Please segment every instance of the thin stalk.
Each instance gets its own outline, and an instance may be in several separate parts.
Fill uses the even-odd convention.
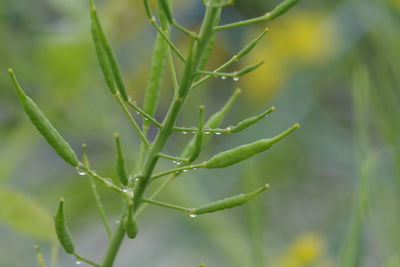
[[[172,25],[177,29],[179,30],[190,37],[195,39],[199,39],[199,36],[193,32],[187,29],[183,26],[179,24],[176,22],[175,21]]]
[[[152,176],[152,180],[154,180],[170,174],[184,171],[201,168],[205,165],[203,164],[196,164],[194,165],[185,166],[178,168],[174,169],[159,173]]]
[[[150,144],[146,137],[134,119],[127,108],[126,107],[124,103],[119,96],[118,92],[117,94],[114,95],[115,98],[120,105],[126,115],[130,121],[136,131],[143,142],[148,146],[150,146]]]
[[[178,79],[177,81],[177,76],[175,68],[174,61],[172,55],[170,47],[168,50],[168,61],[171,77],[172,82],[175,94],[176,93],[177,93],[179,88]]]
[[[185,162],[187,159],[180,157],[173,156],[164,154],[163,153],[159,153],[158,156],[162,158],[171,160],[181,162]]]
[[[180,51],[172,42],[165,33],[159,26],[156,22],[156,20],[154,16],[151,19],[150,17],[150,22],[156,29],[162,37],[168,44],[171,48],[182,61],[183,62],[187,61]]]
[[[161,123],[159,122],[150,115],[148,114],[142,109],[139,106],[138,107],[136,103],[132,101],[127,101],[129,102],[126,102],[129,106],[133,108],[137,113],[144,117],[144,119],[148,120],[152,123],[157,127],[159,128],[162,127]]]
[[[106,230],[108,236],[111,237],[112,235],[112,231],[107,219],[107,217],[105,213],[104,208],[101,201],[100,196],[98,192],[97,187],[96,185],[93,177],[89,177],[89,180],[91,185],[92,193],[93,193],[96,205],[97,208],[100,215],[101,220]]]
[[[187,208],[171,204],[158,201],[152,200],[153,199],[142,198],[142,201],[147,203],[163,207],[177,210],[181,211],[190,212],[190,208]]]
[[[78,260],[86,263],[95,267],[101,267],[101,265],[94,262],[80,255],[76,252],[73,253],[73,254],[76,258]]]

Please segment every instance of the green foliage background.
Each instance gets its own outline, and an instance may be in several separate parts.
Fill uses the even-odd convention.
[[[265,57],[268,65],[236,83],[214,79],[197,89],[189,100],[179,123],[191,126],[196,123],[198,104],[205,104],[207,116],[217,110],[236,87],[242,87],[243,93],[224,125],[233,124],[274,104],[278,108],[267,120],[237,135],[215,136],[204,158],[217,152],[258,138],[271,137],[294,122],[300,122],[303,128],[267,153],[247,164],[243,163],[225,170],[188,172],[160,197],[178,203],[187,203],[191,206],[228,196],[263,183],[269,183],[272,187],[263,196],[244,207],[193,219],[173,211],[151,206],[139,220],[141,230],[138,238],[124,245],[116,266],[171,266],[194,266],[204,261],[209,266],[323,266],[338,266],[338,255],[351,217],[360,166],[356,153],[361,145],[354,132],[358,127],[353,115],[352,75],[356,66],[363,65],[369,73],[370,85],[367,92],[369,103],[362,111],[367,118],[368,146],[363,151],[374,159],[368,174],[371,180],[367,211],[363,223],[359,266],[400,266],[399,248],[400,126],[400,95],[398,74],[400,58],[400,2],[396,0],[378,0],[320,1],[302,0],[298,6],[276,22],[222,32],[210,68],[219,65],[266,26],[271,30],[254,53],[253,58]],[[124,141],[129,162],[133,166],[138,148],[138,139],[109,95],[99,71],[90,37],[88,4],[84,1],[41,0],[2,0],[0,6],[0,166],[0,266],[35,266],[33,244],[39,243],[48,261],[54,236],[51,218],[62,195],[66,200],[66,211],[73,235],[81,251],[95,259],[100,257],[106,246],[106,235],[97,214],[87,180],[60,160],[30,124],[19,105],[6,71],[12,65],[23,85],[77,152],[81,143],[87,143],[93,167],[113,178],[115,153],[112,132],[119,131]],[[98,1],[99,11],[122,66],[129,92],[140,104],[150,63],[151,47],[155,32],[146,21],[141,1]],[[237,0],[237,6],[224,10],[223,21],[227,22],[261,15],[280,1]],[[181,23],[195,30],[201,17],[200,1],[176,0],[176,16]],[[109,191],[100,188],[111,220],[118,214],[121,204]],[[167,80],[162,96],[161,110],[156,114],[161,119],[169,103],[172,91]],[[173,154],[182,148],[189,137],[176,134],[167,149]],[[60,252],[60,266],[70,266],[74,260]],[[184,47],[184,38],[177,33],[179,45]]]

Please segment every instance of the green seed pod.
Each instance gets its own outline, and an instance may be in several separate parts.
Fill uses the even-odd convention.
[[[258,43],[266,33],[268,30],[269,29],[265,29],[263,32],[250,42],[240,51],[239,52],[236,56],[237,56],[237,59],[239,59],[244,56],[248,54],[248,53],[252,51],[252,50]]]
[[[116,141],[117,155],[116,166],[117,170],[117,174],[122,184],[125,186],[128,184],[128,176],[126,166],[121,144],[119,135],[116,133],[114,133],[115,143]]]
[[[300,124],[295,124],[290,128],[279,135],[273,138],[269,139],[264,139],[248,144],[237,147],[220,153],[216,155],[204,163],[204,168],[224,168],[242,161],[247,159],[255,155],[265,151],[272,147],[274,144],[278,142],[284,138],[292,132],[300,127]]]
[[[197,208],[191,209],[189,213],[192,215],[196,215],[215,212],[218,211],[231,208],[245,204],[247,202],[255,197],[262,192],[269,188],[269,187],[268,183],[262,187],[252,192],[245,194],[241,194],[236,196],[223,199]]]
[[[168,0],[158,0],[158,5],[161,10],[165,13],[166,17],[168,20],[171,25],[173,22],[173,18],[171,8],[169,2],[168,4]]]
[[[300,1],[298,0],[287,0],[280,4],[276,7],[270,12],[269,13],[269,17],[270,19],[274,19],[284,14],[285,13],[292,7]]]
[[[275,107],[271,107],[271,108],[260,114],[256,116],[246,119],[234,126],[229,128],[229,132],[234,133],[239,132],[251,126],[256,123],[263,118],[275,110]]]
[[[132,239],[136,237],[138,232],[138,229],[135,218],[134,218],[132,210],[133,208],[133,203],[131,200],[128,204],[128,213],[123,222],[124,223],[124,227],[128,237]]]
[[[200,153],[202,147],[204,132],[203,133],[204,119],[204,106],[200,106],[199,109],[199,117],[198,128],[197,133],[195,137],[194,147],[193,154],[190,156],[189,161],[190,162],[194,162],[192,161],[196,160]]]
[[[74,252],[74,247],[70,232],[66,223],[66,221],[63,208],[64,200],[65,199],[61,198],[60,201],[58,209],[54,219],[55,221],[55,228],[58,239],[60,243],[65,250],[68,254],[73,254]]]
[[[90,1],[91,9],[91,16],[92,22],[98,30],[98,35],[100,39],[101,44],[107,56],[113,76],[118,88],[119,92],[124,100],[128,101],[129,99],[121,73],[120,69],[110,44],[104,32],[99,19],[93,0]]]
[[[253,65],[248,66],[244,68],[237,73],[237,76],[241,76],[246,74],[256,69],[262,65],[266,61],[262,61],[258,63]]]
[[[112,71],[106,54],[102,45],[101,40],[99,29],[98,29],[95,16],[96,16],[96,12],[91,11],[91,19],[92,21],[91,26],[91,30],[93,42],[94,44],[97,57],[103,76],[108,87],[110,91],[113,95],[116,94],[116,90],[113,77]]]
[[[144,5],[146,14],[148,18],[151,18],[152,16],[152,14],[149,2],[147,1],[149,0],[143,0]]]
[[[48,120],[31,98],[27,96],[20,86],[16,78],[12,69],[8,70],[20,101],[25,112],[28,116],[30,120],[37,129],[59,156],[64,159],[67,163],[75,167],[79,165],[79,161],[75,153],[70,146],[62,137],[58,132]]]
[[[161,85],[162,85],[164,69],[165,64],[168,53],[168,45],[164,39],[160,34],[157,34],[156,40],[153,52],[152,59],[148,81],[147,86],[145,93],[143,105],[143,110],[152,117],[155,113],[159,102]],[[143,125],[149,125],[151,121],[143,120]],[[169,29],[169,25],[165,27]]]
[[[204,27],[202,27],[203,32],[200,33],[202,36],[201,40],[207,40],[207,43],[204,44],[204,51],[200,52],[198,58],[199,65],[198,65],[197,69],[204,69],[207,64],[208,61],[215,43],[216,36],[216,32],[212,30],[212,27],[219,24],[221,13],[221,8],[209,7],[206,11],[206,16],[210,13],[210,17],[214,17],[213,21],[208,25],[207,25],[203,23]],[[209,35],[207,38],[204,36]]]
[[[223,119],[227,113],[232,107],[238,96],[240,95],[241,91],[240,89],[237,89],[228,100],[224,106],[217,112],[210,117],[207,121],[204,126],[210,128],[217,128],[221,123]],[[196,137],[193,137],[185,148],[182,154],[181,155],[182,158],[186,158],[190,157],[195,149],[195,147]],[[203,143],[202,141],[203,146],[207,143],[211,137],[210,135],[207,135],[203,136]]]

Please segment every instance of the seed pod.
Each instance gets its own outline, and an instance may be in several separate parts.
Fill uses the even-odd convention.
[[[210,213],[239,206],[244,204],[255,197],[262,192],[269,188],[269,187],[268,183],[262,187],[252,192],[245,194],[241,194],[236,196],[223,199],[203,206],[196,208],[190,210],[190,214],[195,215],[203,214],[206,213]]]
[[[190,156],[189,161],[190,162],[194,162],[192,161],[196,160],[200,153],[202,147],[204,132],[203,133],[204,117],[204,106],[200,106],[199,109],[200,110],[199,115],[198,129],[195,138],[193,154]]]
[[[138,228],[132,211],[133,207],[133,203],[131,200],[128,204],[128,213],[124,219],[123,224],[124,222],[124,227],[128,237],[132,239],[136,237],[138,232]]]
[[[67,163],[75,167],[79,165],[79,161],[75,153],[70,146],[62,137],[58,132],[48,120],[31,98],[27,96],[20,86],[16,78],[12,69],[8,70],[20,101],[25,112],[28,116],[30,120],[37,129],[59,156],[64,159]]]
[[[298,0],[287,0],[277,6],[268,14],[270,19],[274,19],[284,14],[285,13],[298,2],[300,1]]]
[[[170,23],[172,24],[173,23],[173,19],[172,12],[170,7],[170,3],[169,5],[168,0],[158,0],[158,4],[160,9],[164,12],[169,22]]]
[[[117,174],[120,180],[123,185],[127,185],[128,183],[128,176],[125,161],[120,140],[118,133],[114,133],[115,142],[116,142],[117,155],[116,164]]]
[[[265,29],[263,32],[250,42],[236,55],[237,57],[237,59],[239,59],[244,56],[248,54],[248,53],[252,51],[252,50],[258,43],[266,33],[268,30],[269,29]]]
[[[121,73],[120,69],[110,44],[103,30],[99,19],[97,13],[95,5],[93,0],[90,1],[91,9],[91,16],[92,22],[98,30],[98,34],[102,47],[104,50],[109,62],[112,74],[116,84],[117,84],[118,90],[124,100],[128,101],[129,99]]]
[[[241,76],[246,74],[256,69],[262,65],[266,61],[262,61],[258,63],[253,65],[248,66],[244,68],[237,73],[237,76]]]
[[[216,155],[207,161],[203,163],[204,168],[223,168],[229,166],[247,159],[255,155],[265,151],[281,140],[292,132],[300,127],[300,124],[295,124],[290,128],[279,135],[273,138],[269,139],[264,139],[248,144],[237,147],[220,153]]]
[[[204,126],[210,128],[217,128],[221,123],[223,119],[227,113],[232,107],[238,96],[240,95],[241,91],[240,89],[237,89],[228,100],[224,106],[217,112],[208,119]],[[192,155],[195,148],[195,143],[196,137],[195,137],[190,140],[190,141],[186,147],[180,157],[187,158],[191,155]],[[207,135],[203,136],[203,143],[202,141],[203,146],[206,144],[211,137],[210,135]]]
[[[60,243],[68,254],[73,254],[74,252],[74,247],[70,232],[69,231],[66,221],[63,208],[64,201],[61,197],[58,209],[54,219],[55,221],[55,228],[58,239]]]
[[[96,12],[92,10],[91,15],[91,30],[93,42],[94,44],[97,57],[103,76],[108,87],[110,91],[113,95],[116,94],[116,90],[115,86],[112,72],[108,59],[101,42],[101,38],[99,30],[96,22]]]
[[[147,86],[145,93],[143,105],[143,110],[152,117],[155,114],[159,101],[161,85],[163,80],[164,67],[168,53],[168,45],[164,39],[160,34],[157,34],[153,52],[152,59],[148,81]],[[151,121],[143,120],[143,125],[149,125]]]
[[[146,14],[148,18],[151,18],[152,16],[152,14],[149,2],[147,1],[149,0],[143,0],[144,5]]]
[[[275,107],[271,107],[271,108],[260,114],[244,120],[243,121],[238,123],[237,125],[230,128],[229,130],[232,134],[233,133],[239,132],[251,126],[256,123],[263,118],[275,110]]]

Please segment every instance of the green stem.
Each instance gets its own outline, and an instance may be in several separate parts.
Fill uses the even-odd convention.
[[[76,258],[78,260],[86,263],[93,266],[97,267],[101,267],[102,266],[98,264],[88,259],[87,259],[80,255],[76,252],[73,253],[73,254]]]
[[[174,173],[177,173],[188,170],[200,168],[204,167],[204,164],[198,164],[194,165],[186,166],[170,170],[161,173],[155,174],[156,175],[152,176],[152,180],[157,179],[164,176]]]
[[[122,221],[123,216],[121,216],[121,218],[120,222],[114,232],[111,239],[105,256],[102,263],[101,267],[112,267],[116,256],[124,238],[125,234],[125,232]]]
[[[101,202],[100,196],[98,192],[97,187],[96,185],[93,177],[89,177],[89,179],[94,198],[95,198],[95,202],[101,218],[103,224],[109,237],[111,237],[112,233],[112,231],[107,220],[107,219],[103,206]]]
[[[142,201],[147,203],[163,207],[177,210],[181,211],[190,212],[190,208],[187,208],[171,204],[158,201],[152,200],[153,199],[142,198]]]

